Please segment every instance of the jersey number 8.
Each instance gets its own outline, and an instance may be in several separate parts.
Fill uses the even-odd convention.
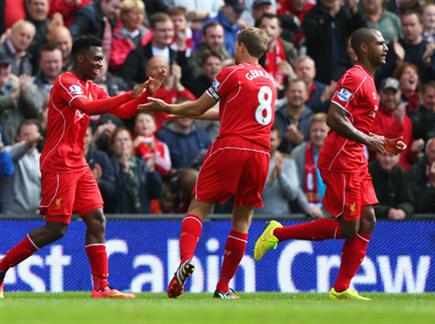
[[[261,86],[261,87],[258,92],[258,100],[259,104],[256,109],[255,114],[255,118],[258,123],[262,125],[267,125],[271,122],[272,118],[272,106],[271,108],[272,100],[272,90],[267,86]]]

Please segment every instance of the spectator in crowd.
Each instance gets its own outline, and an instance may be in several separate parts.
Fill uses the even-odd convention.
[[[435,209],[435,138],[432,138],[427,141],[425,148],[425,157],[410,168],[408,174],[409,183],[413,193],[415,212],[420,213],[433,213]]]
[[[327,112],[328,108],[328,104],[331,98],[336,86],[336,81],[331,81],[328,86],[316,80],[316,71],[315,62],[308,56],[303,56],[295,60],[295,72],[298,78],[304,81],[308,90],[308,98],[305,104],[311,109],[313,113],[322,112]]]
[[[85,138],[84,145],[84,154],[87,162],[94,176],[99,188],[103,198],[104,202],[108,202],[112,201],[115,197],[116,193],[116,183],[114,169],[110,159],[106,152],[97,149],[93,147],[92,142],[92,131],[91,127],[88,127]]]
[[[140,0],[124,0],[121,5],[120,17],[121,23],[115,29],[113,33],[111,52],[109,62],[109,68],[112,70],[119,70],[124,63],[129,53],[133,50],[139,47],[144,46],[150,42],[152,38],[152,32],[144,26],[145,8],[144,3]]]
[[[270,13],[266,13],[259,19],[259,28],[263,30],[267,33],[269,39],[268,50],[260,61],[260,64],[264,65],[265,70],[269,72],[274,78],[277,84],[277,90],[284,90],[287,80],[295,76],[292,64],[297,57],[298,53],[294,45],[280,38],[281,32],[280,22],[277,15]]]
[[[274,126],[272,127],[270,143],[271,142],[270,162],[268,174],[265,186],[263,190],[262,196],[264,204],[263,208],[257,209],[258,213],[277,215],[290,214],[290,202],[298,198],[298,195],[302,194],[299,185],[295,161],[281,153],[278,150],[281,141],[278,127]]]
[[[157,134],[158,138],[167,144],[169,148],[172,164],[172,168],[176,170],[182,168],[194,168],[199,169],[204,159],[206,153],[211,144],[211,140],[206,131],[198,127],[191,118],[175,118],[173,121],[163,126],[161,130]]]
[[[190,57],[192,53],[193,45],[192,34],[192,30],[189,25],[189,21],[186,8],[184,7],[171,7],[168,12],[172,20],[174,27],[174,38],[171,47],[174,51],[184,51],[186,57]]]
[[[0,3],[0,34],[9,33],[12,26],[16,21],[21,20],[26,18],[26,9],[25,0],[2,0]]]
[[[365,22],[366,27],[375,28],[379,30],[383,34],[384,38],[387,43],[391,43],[395,41],[401,37],[401,23],[399,17],[395,14],[387,10],[383,6],[384,0],[362,0],[362,8],[361,13],[363,18]]]
[[[2,179],[0,187],[0,205],[2,206],[1,213],[13,215],[19,214],[37,213],[41,197],[41,191],[40,184],[41,176],[39,168],[39,160],[40,154],[36,148],[37,143],[42,139],[40,132],[40,128],[39,123],[35,120],[25,120],[19,126],[16,139],[16,143],[6,149],[9,151],[15,164],[15,173],[9,177]]]
[[[334,72],[342,61],[346,61],[346,40],[354,30],[364,25],[362,18],[356,11],[357,1],[352,1],[352,7],[343,6],[340,0],[319,0],[314,8],[306,13],[302,26],[304,35],[305,35],[307,54],[315,60],[316,64],[318,80],[326,84],[337,77]]]
[[[77,0],[73,1],[69,0],[50,0],[49,17],[52,17],[56,13],[61,14],[63,18],[65,26],[69,27],[73,22],[78,10],[92,2],[94,0]]]
[[[134,141],[134,146],[136,154],[144,160],[147,164],[154,165],[156,170],[163,176],[169,176],[171,171],[171,159],[169,149],[166,143],[160,141],[155,135],[157,128],[156,123],[152,114],[143,112],[136,115],[135,121],[134,132],[135,136]]]
[[[130,90],[129,86],[125,80],[115,74],[108,71],[108,64],[107,60],[104,60],[102,70],[101,68],[100,75],[95,80],[96,84],[97,83],[107,91],[110,96],[115,96],[123,92]]]
[[[295,161],[297,170],[299,185],[305,196],[307,205],[306,207],[303,199],[301,204],[303,210],[312,216],[318,218],[324,217],[324,214],[322,210],[322,200],[325,193],[326,187],[321,177],[317,164],[319,152],[327,135],[329,128],[326,123],[326,113],[317,113],[313,115],[310,124],[310,136],[309,141],[303,143],[295,148],[291,154]]]
[[[304,20],[305,14],[314,7],[315,3],[307,0],[278,0],[277,7],[277,13],[280,18],[282,27],[284,31],[283,36],[287,41],[291,41],[300,46],[303,42],[304,36],[302,30],[302,24]]]
[[[33,98],[31,91],[29,91],[31,84],[31,77],[27,75],[23,75],[19,78],[11,73],[12,70],[10,57],[5,52],[0,52],[0,125],[3,126],[5,132],[8,139],[13,139],[16,135],[19,124],[25,119],[38,118],[40,113],[39,108]]]
[[[198,98],[211,86],[213,81],[215,77],[222,67],[222,60],[220,55],[216,51],[210,50],[212,51],[204,51],[203,54],[201,64],[202,72],[192,83],[190,87],[192,89],[192,93]]]
[[[399,165],[406,171],[413,162],[421,149],[421,145],[425,143],[421,139],[414,141],[413,138],[413,128],[411,120],[406,114],[404,104],[401,104],[401,91],[398,79],[388,78],[382,81],[379,91],[380,101],[380,106],[377,112],[373,123],[372,132],[378,135],[384,136],[388,138],[392,138],[403,137],[402,141],[407,145],[407,149],[400,154]]]
[[[258,26],[260,18],[265,14],[273,14],[277,12],[275,11],[273,3],[275,1],[269,0],[253,0],[255,1],[250,0],[252,1],[251,10],[249,11],[245,11],[245,14],[242,15],[242,19],[246,21],[247,21],[248,25],[251,26]],[[248,4],[246,3],[247,7],[249,8]]]
[[[224,31],[224,45],[228,52],[232,55],[234,51],[234,45],[237,38],[237,33],[241,30],[241,26],[238,22],[243,12],[246,8],[243,0],[224,0],[224,5],[219,11],[216,17],[212,18],[209,22],[212,21],[216,21],[220,23],[223,27]]]
[[[407,11],[411,10],[418,11],[420,10],[420,5],[419,0],[387,0],[384,2],[386,2],[385,6],[387,10],[394,13],[399,16],[400,16]]]
[[[74,21],[70,27],[70,31],[74,39],[81,35],[92,34],[101,39],[106,39],[111,37],[112,30],[120,13],[121,5],[122,0],[95,0],[77,11]]]
[[[64,72],[72,68],[72,59],[71,55],[72,45],[72,37],[69,29],[64,26],[55,26],[49,29],[47,37],[48,43],[59,48],[62,53],[62,65],[63,63],[62,71]]]
[[[422,11],[423,29],[423,36],[425,40],[426,40],[428,44],[434,44],[435,42],[435,3],[427,2],[423,5]]]
[[[48,100],[49,94],[55,79],[62,73],[62,52],[58,48],[54,46],[49,44],[45,44],[40,48],[38,58],[39,56],[39,66],[40,68],[33,80],[33,85],[31,89],[36,104],[41,112],[45,102],[49,101]]]
[[[393,78],[398,79],[400,83],[401,95],[401,100],[405,103],[406,107],[406,112],[409,114],[415,113],[418,109],[420,104],[419,87],[420,80],[417,67],[413,64],[405,62],[398,64],[393,73]]]
[[[304,141],[309,139],[309,126],[312,115],[312,112],[305,104],[307,97],[307,89],[304,81],[300,79],[292,79],[289,83],[286,93],[287,101],[284,105],[278,108],[275,114],[275,121],[280,131],[282,144],[279,146],[279,150],[286,153],[290,153],[293,149]]]
[[[162,183],[160,175],[151,163],[147,163],[138,157],[134,155],[133,141],[130,132],[125,128],[116,128],[110,140],[110,146],[112,153],[112,162],[115,170],[116,188],[117,197],[116,201],[112,200],[107,206],[108,211],[114,213],[151,213],[150,200],[154,198],[160,198],[162,195]]]
[[[186,59],[184,51],[175,51],[170,48],[170,46],[174,37],[174,30],[173,23],[169,15],[162,13],[156,13],[151,18],[151,28],[153,36],[151,42],[130,52],[120,72],[120,76],[122,77],[131,85],[144,82],[146,78],[146,74],[148,62],[152,57],[160,56],[171,65],[175,63],[181,66],[186,66]]]
[[[414,129],[414,133],[417,138],[423,138],[424,141],[426,141],[430,138],[435,138],[435,81],[432,80],[425,83],[422,88],[422,104],[420,107],[418,114],[413,116]]]
[[[234,60],[230,54],[229,54],[224,45],[224,30],[221,24],[217,22],[213,21],[206,24],[203,29],[204,42],[200,45],[199,49],[194,52],[188,61],[189,65],[189,72],[192,78],[198,77],[201,73],[201,64],[203,56],[206,51],[213,51],[219,54],[221,58],[223,67],[234,63]]]
[[[162,67],[163,67],[170,72],[163,84],[154,94],[153,97],[161,99],[169,103],[174,103],[183,98],[190,100],[194,100],[195,96],[181,84],[182,74],[182,70],[180,66],[174,63],[170,68],[167,62],[163,57],[155,56],[150,59],[146,71],[146,76],[155,78]],[[167,118],[167,114],[163,113],[154,113],[154,117],[157,125],[157,130],[160,130],[162,124]]]
[[[10,36],[6,39],[4,43],[0,45],[0,52],[4,53],[8,56],[11,61],[12,69],[12,73],[18,76],[25,74],[30,75],[32,74],[32,70],[31,59],[28,49],[32,41],[36,31],[34,25],[26,20],[20,20],[15,22],[11,29]]]
[[[369,167],[369,171],[371,175],[379,204],[374,206],[376,217],[382,219],[401,220],[411,216],[414,210],[412,194],[405,171],[398,165],[399,157],[386,152],[382,153],[377,153],[376,157],[376,161],[370,163]]]
[[[15,171],[15,167],[10,153],[9,151],[4,149],[4,144],[2,138],[2,132],[0,132],[0,177],[5,177],[13,175]],[[0,211],[1,209],[1,202],[0,204]],[[1,126],[0,129],[1,131]]]
[[[393,50],[390,50],[387,57],[387,64],[391,70],[399,63],[404,61],[416,65],[418,69],[419,75],[423,80],[427,80],[431,78],[435,75],[435,46],[429,44],[426,39],[423,38],[423,27],[420,13],[416,11],[406,11],[401,17],[403,38],[393,43]]]

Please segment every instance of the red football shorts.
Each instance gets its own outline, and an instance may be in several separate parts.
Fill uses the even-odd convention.
[[[354,221],[360,219],[361,207],[371,205],[377,204],[378,202],[373,185],[371,176],[367,169],[358,172],[348,173],[341,173],[322,170],[320,171],[323,180],[326,185],[326,190],[325,195],[323,198],[323,204],[326,210],[334,217],[342,216],[345,221]]]
[[[195,199],[206,202],[215,203],[225,203],[231,196],[235,195],[235,206],[248,206],[256,208],[260,208],[264,206],[262,198],[262,192],[264,187],[268,172],[270,157],[268,153],[263,151],[246,148],[230,147],[226,146],[217,148],[213,147],[210,149],[198,175],[195,191]]]
[[[69,224],[71,219],[71,215],[75,212],[83,215],[97,208],[102,208],[104,204],[98,186],[90,168],[88,167],[75,172],[61,173],[42,171],[41,178],[41,182],[42,198],[40,206],[40,213],[44,214],[47,222],[57,222]]]

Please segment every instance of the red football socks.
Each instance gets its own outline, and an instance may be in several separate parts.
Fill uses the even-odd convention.
[[[285,226],[280,228],[276,228],[273,233],[277,238],[281,241],[292,239],[307,240],[311,240],[315,241],[329,239],[340,239],[340,224],[337,220],[333,219],[318,219],[307,223],[291,226]]]
[[[187,214],[185,218],[183,219],[179,242],[180,246],[180,253],[181,263],[185,262],[185,261],[193,258],[194,253],[196,249],[197,243],[201,235],[202,231],[202,222],[200,218],[192,214]]]
[[[91,244],[86,246],[86,252],[90,263],[93,280],[94,290],[102,290],[108,286],[108,278],[109,274],[108,267],[108,259],[105,244],[103,243],[96,244]]]
[[[38,250],[38,247],[33,243],[28,234],[25,238],[8,251],[5,257],[0,260],[0,271],[6,272],[10,268],[15,266],[29,257],[36,251]]]
[[[334,288],[337,292],[341,292],[349,288],[351,280],[355,275],[361,264],[366,254],[367,247],[370,239],[371,235],[363,233],[359,233],[353,238],[345,240],[342,251],[341,263],[338,276],[334,286]]]
[[[216,289],[223,292],[227,292],[229,289],[229,282],[234,276],[238,267],[240,262],[244,255],[248,238],[248,233],[240,233],[232,230],[228,236],[226,244],[224,250],[224,258],[220,278],[218,283]]]

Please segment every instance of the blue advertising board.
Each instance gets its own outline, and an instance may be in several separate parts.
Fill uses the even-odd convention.
[[[352,283],[359,291],[372,291],[392,293],[407,292],[412,293],[435,292],[434,265],[435,230],[433,221],[383,222],[379,221],[369,246],[367,256]],[[289,241],[281,243],[276,250],[272,250],[258,264],[253,261],[253,245],[266,224],[263,220],[254,220],[250,231],[247,252],[232,284],[237,291],[326,292],[332,286],[338,271],[343,240],[330,240],[321,242],[299,241]],[[110,220],[107,225],[107,247],[109,258],[111,284],[121,290],[163,292],[178,264],[179,253],[178,238],[181,222],[177,220]],[[57,292],[91,290],[90,270],[84,247],[85,227],[84,222],[76,221],[71,224],[64,238],[46,247],[7,273],[4,290],[13,291]],[[185,290],[196,292],[213,292],[217,283],[226,238],[232,222],[226,221],[208,221],[204,224],[202,237],[199,242],[195,260],[196,270]],[[32,229],[44,223],[36,220],[0,220],[0,255],[4,253]],[[287,225],[298,223],[294,221],[283,221]]]

